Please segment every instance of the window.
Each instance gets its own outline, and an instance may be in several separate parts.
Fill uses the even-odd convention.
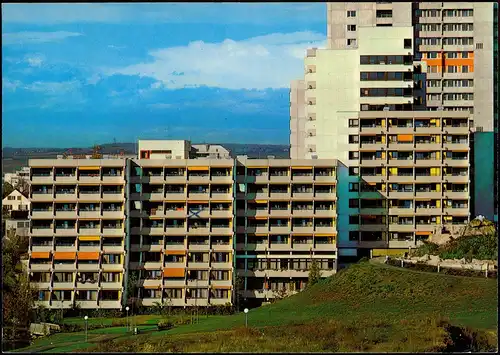
[[[356,11],[350,10],[352,11],[347,11],[347,17],[356,17]]]
[[[359,175],[359,167],[350,167],[349,170],[349,176],[354,176]]]
[[[404,48],[407,49],[411,49],[412,47],[412,39],[404,39]]]
[[[458,57],[458,52],[447,52],[446,54],[446,58],[451,59],[459,58]]]
[[[467,66],[462,66],[461,71],[462,69],[462,73],[469,73],[469,67]]]
[[[14,200],[17,198],[14,196],[8,196],[8,200]]]
[[[349,192],[358,192],[359,190],[359,183],[349,183]]]
[[[349,208],[359,208],[359,199],[349,199]]]
[[[359,142],[359,136],[357,135],[349,135],[349,144],[358,144]]]
[[[359,159],[359,152],[357,151],[349,151],[349,158],[350,160],[355,159]]]
[[[457,66],[447,66],[446,69],[447,69],[447,73],[457,73],[458,71],[458,70]]]
[[[469,53],[467,52],[462,52],[462,54],[461,54],[463,59],[464,59],[469,57]]]
[[[476,43],[476,49],[483,49],[483,43]]]
[[[357,231],[349,231],[349,240],[352,241],[358,241],[359,239],[359,232]]]
[[[437,54],[439,53],[436,52],[428,52],[427,54],[427,58],[432,59],[434,59],[438,58]]]
[[[347,30],[350,31],[356,31],[356,25],[347,25]]]
[[[376,17],[379,18],[392,18],[392,10],[377,10],[376,13]]]
[[[349,119],[348,124],[349,122],[349,127],[358,127],[359,123],[359,120],[357,119]]]
[[[356,44],[356,39],[347,39],[347,45],[350,46],[355,46]]]
[[[358,225],[359,223],[359,215],[349,215],[349,224],[354,225]]]

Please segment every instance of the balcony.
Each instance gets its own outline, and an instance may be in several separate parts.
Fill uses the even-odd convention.
[[[31,201],[34,202],[52,202],[54,198],[53,196],[53,192],[51,191],[50,191],[46,193],[42,193],[36,192],[34,191],[32,195]]]
[[[54,215],[54,212],[51,210],[33,210],[31,214],[32,214],[31,220],[32,219],[53,219]]]
[[[467,175],[446,175],[442,177],[445,182],[454,183],[468,183],[469,181],[469,176]]]
[[[78,201],[81,202],[87,202],[85,201],[92,202],[96,202],[100,201],[101,197],[100,193],[99,192],[89,193],[80,192],[78,197]]]
[[[390,159],[388,162],[388,166],[393,167],[413,167],[415,163],[414,164],[413,159]],[[379,165],[377,166],[380,166],[380,162]]]
[[[82,210],[78,211],[78,217],[81,218],[90,218],[97,219],[101,218],[101,215],[100,210],[93,210],[95,211],[87,210]]]
[[[79,263],[77,267],[79,272],[80,271],[99,272],[100,268],[98,263],[91,264],[87,264]],[[97,286],[97,283],[94,284]]]
[[[82,183],[89,183],[100,184],[101,182],[100,173],[95,174],[97,175],[80,175],[78,179],[79,182]]]
[[[207,235],[210,233],[210,229],[208,225],[206,226],[194,227],[192,226],[188,227],[188,231],[189,235]]]
[[[76,210],[56,210],[55,213],[55,217],[59,219],[75,219],[77,218],[77,214]]]
[[[414,165],[417,167],[437,167],[442,165],[442,164],[441,160],[433,159],[417,159]]]
[[[112,184],[122,184],[124,183],[124,179],[122,174],[116,175],[107,175],[103,174],[102,177],[102,183]]]
[[[63,290],[72,289],[75,287],[75,283],[73,282],[58,282],[54,281],[53,284],[53,289],[56,290]]]
[[[65,263],[58,263],[57,259],[54,263],[53,270],[56,271],[63,271],[72,272],[76,271],[76,262],[74,263],[69,264]]]
[[[440,199],[442,196],[442,192],[440,191],[419,191],[417,190],[415,194],[416,197],[421,198],[436,199]]]
[[[454,167],[468,167],[470,163],[471,162],[467,159],[446,159],[444,160],[444,164],[445,166]]]
[[[54,179],[53,175],[32,175],[31,179],[31,183],[34,184],[47,184],[52,185],[54,181]]]
[[[271,190],[269,199],[272,200],[287,200],[291,198],[291,196],[290,192],[284,192],[279,191],[275,192],[272,191]],[[256,198],[258,198],[257,196]]]
[[[193,251],[208,251],[210,250],[210,246],[207,240],[207,243],[199,243],[201,244],[195,243],[189,243],[189,247],[188,247],[190,252]]]
[[[166,191],[165,199],[169,201],[180,201],[184,202],[187,198],[187,194],[184,192],[177,192]]]
[[[389,224],[389,226],[388,230],[391,232],[413,232],[415,229],[415,227],[413,223],[409,224]]]
[[[461,199],[465,200],[469,198],[469,192],[463,191],[445,191],[444,193],[444,197],[450,199]]]
[[[114,264],[108,264],[102,263],[104,264],[101,264],[102,271],[107,272],[122,272],[123,270],[123,265],[122,263]],[[159,264],[158,269],[162,268],[161,267],[161,263],[156,263]],[[146,262],[145,265],[147,264]]]
[[[322,226],[318,225],[314,227],[315,234],[316,233],[335,233],[336,231],[336,229],[334,225],[328,226]]]
[[[100,227],[88,228],[84,227],[80,227],[78,230],[78,234],[81,235],[99,235],[101,234],[101,230]],[[71,232],[66,234],[60,234],[63,235],[74,235],[75,233],[75,229],[71,229],[70,231],[69,229],[67,230]],[[57,232],[57,228],[56,231],[56,235],[58,235]]]
[[[296,208],[294,209],[293,209],[291,214],[295,217],[312,217],[318,214],[315,214],[313,209],[300,209]],[[286,213],[289,214],[289,212]]]
[[[471,213],[470,212],[468,208],[446,208],[443,210],[446,215],[459,216],[467,216]]]
[[[320,192],[318,191],[314,193],[314,199],[319,200],[336,200],[336,194],[332,192]]]
[[[106,309],[120,309],[122,308],[121,301],[119,300],[99,300],[99,308]]]
[[[223,201],[232,201],[232,194],[229,192],[212,192],[210,197],[212,200]]]
[[[230,209],[224,210],[212,209],[211,213],[210,211],[212,217],[217,218],[231,218],[232,216],[232,210]]]
[[[277,183],[288,183],[292,180],[291,179],[290,175],[283,175],[285,176],[279,175],[270,175],[269,180],[270,182]],[[294,178],[294,182],[295,180],[295,176]]]
[[[112,192],[108,192],[104,191],[102,197],[102,201],[105,202],[120,202],[124,200],[124,194],[120,192],[118,193]]]
[[[123,253],[124,251],[124,246],[120,244],[121,245],[103,245],[102,248],[103,252],[106,253],[118,253],[116,252]],[[150,250],[153,251],[155,250]]]
[[[362,151],[378,151],[382,150],[386,148],[386,145],[387,144],[379,142],[381,143],[372,142],[374,143],[366,142],[368,143],[361,142],[360,145],[359,150]]]
[[[313,198],[313,191],[309,191],[311,192],[293,192],[292,194],[292,198],[295,199],[299,199],[312,200]]]
[[[188,261],[187,268],[190,269],[210,269],[209,262],[196,262]]]
[[[233,232],[231,227],[227,226],[212,226],[211,229],[210,233],[212,234],[225,235],[229,235]]]
[[[72,175],[68,174],[62,175],[56,174],[55,179],[56,183],[75,183],[76,185],[77,179],[76,175]]]
[[[232,269],[232,262],[230,261],[226,262],[222,262],[212,261],[211,264],[212,269],[223,269],[225,270]],[[189,265],[188,266],[189,268]]]
[[[102,234],[105,236],[120,236],[124,235],[124,229],[121,227],[108,227],[104,226]]]

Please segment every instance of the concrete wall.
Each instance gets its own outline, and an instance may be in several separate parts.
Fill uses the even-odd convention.
[[[151,151],[150,159],[185,159],[189,158],[189,153],[191,146],[190,142],[185,140],[139,140],[138,143],[139,152],[138,153],[138,158],[140,158],[141,151]],[[169,151],[170,149],[171,153],[156,153],[153,151]]]
[[[302,80],[295,80],[291,82],[290,95],[290,158],[295,159],[300,159],[305,157],[305,144],[304,146],[306,114],[305,113],[305,82]]]

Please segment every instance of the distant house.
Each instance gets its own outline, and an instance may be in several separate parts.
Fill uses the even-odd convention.
[[[29,211],[30,205],[30,200],[26,197],[18,190],[14,190],[2,200],[2,206],[4,210],[8,211],[10,216],[12,211]]]
[[[14,187],[15,188],[25,188],[21,185],[25,184],[29,184],[30,178],[30,168],[28,167],[24,167],[19,170],[13,173],[5,173],[3,179],[3,181],[8,183]]]

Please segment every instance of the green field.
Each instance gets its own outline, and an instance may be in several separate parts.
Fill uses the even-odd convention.
[[[84,333],[58,334],[38,341],[21,351],[55,352],[76,351],[129,352],[220,352],[239,351],[243,352],[302,351],[375,351],[379,352],[406,351],[433,351],[444,350],[448,338],[453,339],[455,344],[465,341],[449,335],[455,330],[449,326],[470,327],[475,330],[476,348],[490,351],[496,349],[497,309],[497,280],[461,277],[419,272],[369,263],[360,263],[342,271],[301,293],[270,305],[251,310],[248,315],[249,329],[244,328],[244,315],[201,317],[199,324],[178,326],[170,330],[156,331],[152,325],[141,325],[142,334],[135,336],[128,334],[123,326],[89,331],[89,340],[85,342]],[[155,322],[160,319],[153,316],[143,316],[141,323]],[[474,332],[469,329],[462,328],[457,331],[467,336]]]

